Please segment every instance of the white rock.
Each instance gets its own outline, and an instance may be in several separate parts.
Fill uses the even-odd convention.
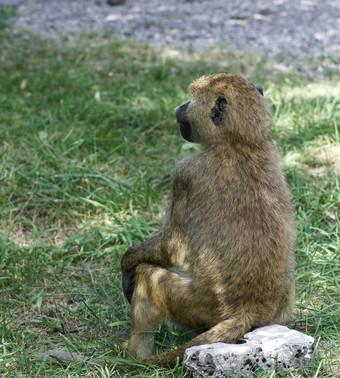
[[[282,371],[307,366],[310,364],[314,348],[314,339],[302,333],[280,325],[272,325],[255,329],[255,330],[244,335],[239,344],[230,344],[220,343],[191,347],[186,350],[184,363],[186,368],[192,371],[194,377],[219,377],[236,376],[240,374],[250,375],[257,369],[260,371],[270,371],[276,368]]]

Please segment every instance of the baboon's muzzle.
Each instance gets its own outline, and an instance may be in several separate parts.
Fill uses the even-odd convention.
[[[190,103],[190,101],[186,103],[179,106],[175,108],[175,112],[177,121],[180,127],[180,132],[183,138],[188,141],[190,142],[194,142],[192,138],[191,125],[188,119],[187,110]]]

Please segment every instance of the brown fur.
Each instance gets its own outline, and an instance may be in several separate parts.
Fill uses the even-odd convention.
[[[218,74],[200,78],[188,87],[193,97],[189,105],[176,109],[178,121],[193,141],[202,144],[202,151],[178,163],[174,171],[171,205],[162,230],[145,242],[128,249],[122,258],[123,286],[128,299],[132,294],[131,311],[131,332],[129,348],[132,355],[148,363],[158,363],[164,365],[174,365],[177,358],[183,359],[184,349],[193,345],[217,342],[235,342],[252,328],[274,323],[281,323],[287,320],[294,306],[294,253],[295,229],[287,185],[279,164],[278,152],[268,136],[271,114],[266,100],[252,84],[240,77],[229,74]],[[208,330],[184,345],[164,354],[153,356],[153,337],[159,323],[163,318],[191,329],[203,328]],[[218,98],[227,99],[226,112],[219,114]],[[222,121],[218,126],[212,122],[212,115],[217,113]],[[176,272],[170,267],[180,267],[186,274]]]

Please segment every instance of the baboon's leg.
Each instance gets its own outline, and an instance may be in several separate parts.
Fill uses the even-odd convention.
[[[138,266],[136,275],[135,290],[132,298],[131,311],[131,334],[129,342],[129,347],[131,354],[138,358],[143,358],[152,355],[153,343],[153,337],[159,323],[162,319],[170,320],[188,328],[195,329],[204,327],[209,328],[222,320],[217,303],[213,298],[213,294],[196,288],[193,281],[186,276],[177,272],[154,265],[142,263]]]
[[[131,331],[128,346],[129,350],[133,356],[139,359],[147,357],[153,354],[153,339],[161,318],[160,313],[154,305],[151,298],[145,293],[145,287],[137,283],[133,296],[131,306]]]
[[[132,355],[137,358],[144,358],[153,354],[153,340],[155,332],[161,319],[161,313],[154,304],[152,293],[153,282],[152,275],[147,273],[147,267],[153,267],[148,264],[140,264],[137,268],[135,280],[135,286],[131,303],[131,331],[129,341],[129,349]],[[154,268],[161,271],[166,269],[160,268]]]

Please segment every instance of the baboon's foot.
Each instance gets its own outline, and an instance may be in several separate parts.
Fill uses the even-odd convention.
[[[126,352],[128,349],[128,345],[130,334],[130,330],[128,329],[124,329],[115,333],[113,337],[114,339],[115,347],[119,355],[123,357],[124,359],[126,356]]]

